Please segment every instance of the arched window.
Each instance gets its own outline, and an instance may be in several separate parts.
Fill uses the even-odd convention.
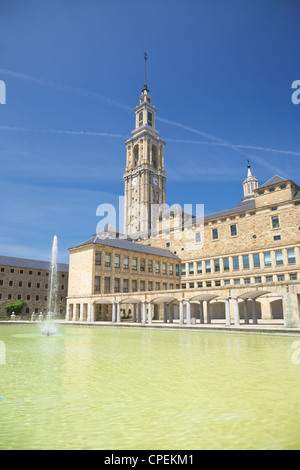
[[[138,144],[134,146],[133,151],[133,160],[134,166],[137,166],[139,159],[139,148]]]
[[[155,169],[156,167],[157,169],[158,163],[158,154],[157,147],[154,145],[152,145],[152,163]]]

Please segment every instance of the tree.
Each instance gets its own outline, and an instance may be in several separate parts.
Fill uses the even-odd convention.
[[[11,304],[5,307],[7,314],[11,315],[14,311],[15,315],[19,315],[21,312],[23,308],[26,303],[22,298],[21,300],[14,302]]]

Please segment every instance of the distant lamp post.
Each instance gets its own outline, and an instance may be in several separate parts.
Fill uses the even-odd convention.
[[[287,284],[286,289],[286,306],[285,311],[285,326],[288,327],[293,327],[292,317],[291,306],[291,301],[290,296],[289,287]]]

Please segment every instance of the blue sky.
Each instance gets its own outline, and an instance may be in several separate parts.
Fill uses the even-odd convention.
[[[276,174],[300,183],[300,144],[299,140],[300,106],[291,103],[292,82],[300,79],[299,44],[300,36],[299,21],[300,5],[298,0],[151,0],[85,0],[2,0],[0,16],[0,79],[6,83],[6,105],[0,105],[0,149],[1,169],[0,254],[41,259],[49,259],[53,235],[58,236],[60,262],[68,262],[68,248],[88,239],[95,231],[100,218],[96,216],[96,208],[102,203],[117,203],[119,195],[124,195],[123,174],[125,167],[125,142],[134,127],[134,112],[144,81],[143,51],[149,54],[147,80],[153,104],[158,108],[156,126],[162,139],[166,141],[167,204],[205,204],[205,214],[222,210],[237,204],[242,196],[242,182],[246,175],[247,158],[251,161],[252,169],[261,184]]]

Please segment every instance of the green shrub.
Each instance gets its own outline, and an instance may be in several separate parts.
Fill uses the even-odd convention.
[[[19,315],[21,312],[23,308],[26,303],[22,298],[21,300],[14,302],[11,304],[5,307],[6,310],[8,315],[12,315],[13,311],[15,314],[15,315]]]

